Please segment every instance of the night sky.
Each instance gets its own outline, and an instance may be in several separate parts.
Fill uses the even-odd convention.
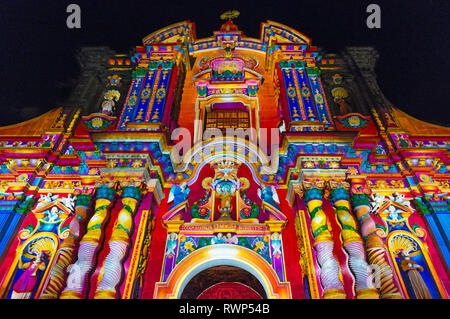
[[[298,30],[312,39],[312,43],[329,53],[338,52],[346,46],[374,46],[380,55],[376,68],[379,84],[385,95],[395,106],[413,116],[433,123],[450,126],[448,104],[450,99],[449,68],[450,0],[397,1],[364,0],[303,1],[204,1],[120,1],[42,0],[36,1],[0,0],[0,37],[1,41],[0,60],[0,125],[8,125],[29,119],[60,105],[68,96],[75,83],[80,71],[75,55],[77,49],[83,46],[108,46],[120,53],[129,53],[134,46],[142,44],[142,38],[158,29],[187,19],[196,23],[197,39],[209,36],[223,24],[219,17],[225,10],[236,9],[242,14],[234,21],[247,36],[259,38],[260,23],[267,20],[273,20]],[[66,25],[66,8],[71,2],[81,6],[81,29],[69,29]],[[381,6],[381,29],[369,29],[366,25],[366,8],[371,2]]]

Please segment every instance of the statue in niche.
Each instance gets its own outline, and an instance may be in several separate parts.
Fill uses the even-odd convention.
[[[230,219],[230,214],[232,210],[233,206],[232,205],[233,194],[235,191],[234,187],[228,183],[224,183],[223,185],[218,185],[217,190],[219,194],[220,204],[219,210],[220,214],[221,214],[220,219]]]
[[[12,286],[11,299],[32,299],[34,296],[49,262],[50,257],[55,254],[56,246],[55,242],[52,238],[45,236],[36,238],[27,244],[22,250],[18,260],[17,269],[17,279]]]
[[[347,97],[348,99],[348,94],[347,90],[341,87],[337,87],[333,89],[332,89],[331,93],[332,93],[334,100],[339,106],[339,115],[343,115],[347,114],[351,112],[351,109],[349,105],[346,101]]]
[[[234,45],[230,43],[225,43],[223,47],[224,51],[225,51],[224,56],[227,58],[231,58],[232,56],[232,54],[234,50]]]
[[[400,259],[400,266],[402,271],[407,273],[413,290],[415,295],[416,299],[432,299],[431,295],[420,273],[420,272],[424,271],[423,267],[414,261],[409,258],[408,253],[404,251],[400,251],[398,255]]]
[[[349,113],[352,111],[350,106],[347,102],[348,96],[349,96],[348,92],[345,88],[341,86],[343,83],[343,77],[339,74],[334,74],[331,79],[331,84],[333,88],[331,91],[331,93],[335,102],[339,105],[339,113],[341,116]]]
[[[34,259],[28,262],[24,262],[21,257],[19,260],[18,268],[25,270],[24,272],[16,282],[14,285],[12,294],[10,299],[30,299],[37,280],[37,273],[45,270],[46,266],[46,262],[49,258],[49,255],[47,251],[39,251]]]
[[[115,103],[113,99],[108,99],[110,100],[104,100],[102,103],[101,108],[101,113],[108,114],[106,115],[111,115],[113,112],[115,107]]]
[[[118,101],[120,97],[120,93],[116,90],[110,90],[105,93],[104,98],[105,99],[102,103],[101,106],[101,113],[103,113],[107,115],[112,115],[115,109],[115,105],[117,101]]]

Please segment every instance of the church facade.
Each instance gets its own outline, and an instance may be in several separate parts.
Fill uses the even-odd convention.
[[[247,37],[230,19],[208,38],[197,39],[194,22],[184,21],[148,34],[131,54],[119,54],[106,47],[85,47],[78,54],[81,67],[80,80],[65,104],[29,121],[0,128],[0,297],[6,299],[138,299],[142,298],[241,299],[447,299],[450,291],[449,271],[450,257],[449,155],[450,129],[415,119],[390,103],[379,89],[374,70],[378,55],[372,47],[349,47],[337,54],[323,53],[307,36],[292,28],[270,20],[261,24],[259,39]]]

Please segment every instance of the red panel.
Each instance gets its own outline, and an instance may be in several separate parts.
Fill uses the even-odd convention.
[[[304,299],[303,286],[303,282],[302,280],[303,276],[301,268],[299,264],[300,254],[297,245],[297,237],[295,227],[295,215],[293,210],[285,199],[286,197],[286,189],[278,189],[278,196],[280,199],[280,207],[284,215],[287,217],[288,221],[286,226],[282,233],[283,243],[283,248],[286,276],[286,280],[290,282],[291,288],[292,298],[297,299]]]
[[[161,271],[163,264],[164,254],[167,235],[167,230],[163,227],[162,218],[168,211],[167,199],[171,189],[165,189],[165,200],[162,201],[157,211],[155,211],[156,217],[155,228],[153,232],[146,272],[145,271],[141,299],[153,299],[155,283],[160,281],[161,277]]]
[[[324,200],[322,208],[326,215],[328,219],[331,226],[331,230],[334,242],[334,247],[333,251],[334,255],[337,259],[342,275],[343,283],[345,292],[347,295],[347,299],[353,299],[353,284],[354,280],[352,275],[348,267],[348,258],[344,250],[342,243],[340,234],[342,227],[338,224],[335,211],[331,204],[328,200]]]
[[[255,290],[241,283],[235,282],[221,282],[210,287],[205,290],[201,293],[197,299],[263,299]]]
[[[98,262],[95,264],[96,268],[89,281],[90,288],[88,298],[93,300],[98,282],[98,277],[100,273],[101,268],[103,267],[104,261],[110,250],[108,242],[111,236],[114,226],[115,222],[117,219],[119,213],[123,206],[119,199],[114,205],[110,212],[110,219],[106,225],[106,229],[104,233],[104,239],[99,241],[99,246],[97,251],[101,251],[98,254]]]

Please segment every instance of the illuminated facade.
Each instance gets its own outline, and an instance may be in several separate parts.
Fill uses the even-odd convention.
[[[349,47],[339,54],[322,54],[306,35],[272,20],[261,24],[260,39],[246,37],[230,19],[210,37],[197,40],[194,24],[186,20],[147,35],[131,55],[118,54],[105,47],[84,48],[78,53],[82,68],[78,84],[64,105],[37,118],[0,129],[0,295],[7,299],[108,298],[313,298],[447,299],[449,292],[449,234],[450,224],[448,155],[450,129],[412,118],[392,105],[380,91],[374,74],[377,52],[371,47]]]

